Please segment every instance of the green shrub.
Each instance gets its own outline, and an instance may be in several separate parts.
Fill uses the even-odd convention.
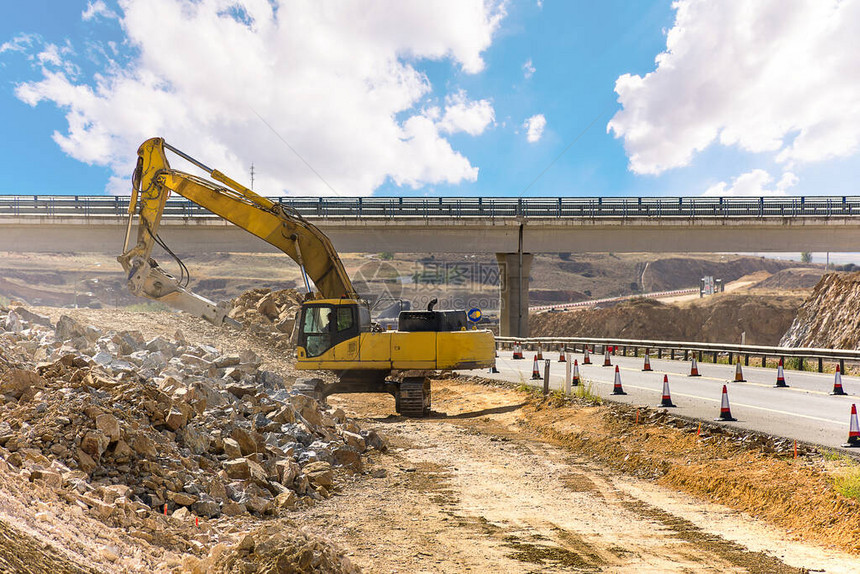
[[[834,486],[839,493],[846,497],[860,500],[860,468],[854,467],[855,468],[848,469],[842,474],[838,476],[834,479]]]

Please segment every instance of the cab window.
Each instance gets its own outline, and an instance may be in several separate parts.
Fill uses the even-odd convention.
[[[340,332],[348,330],[352,328],[354,323],[353,312],[352,308],[348,307],[339,307],[337,310],[337,331]]]
[[[315,357],[321,355],[331,347],[331,318],[333,309],[329,307],[317,306],[306,308],[302,327],[302,335],[304,335],[306,351],[309,357]]]
[[[306,310],[303,332],[309,334],[329,333],[329,325],[332,309],[328,307],[311,307]]]

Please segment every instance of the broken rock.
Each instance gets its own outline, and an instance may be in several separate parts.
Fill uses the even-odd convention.
[[[223,469],[229,478],[236,480],[245,480],[251,477],[251,472],[248,459],[243,458],[239,458],[232,460],[224,461],[222,464]]]
[[[0,394],[9,395],[18,400],[30,390],[45,388],[45,380],[34,371],[23,369],[14,368],[9,370],[0,377]]]
[[[117,442],[120,438],[121,432],[119,422],[116,417],[107,413],[105,413],[97,416],[95,421],[97,430],[101,431],[108,439],[110,444]]]
[[[186,416],[179,408],[173,407],[169,411],[165,417],[165,424],[174,432],[186,425],[187,420]]]

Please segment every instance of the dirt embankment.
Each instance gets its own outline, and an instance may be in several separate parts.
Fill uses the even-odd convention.
[[[792,347],[813,347],[851,349],[860,349],[860,271],[851,273],[833,273],[823,276],[814,289],[812,293],[799,309],[796,318],[781,340],[780,345]]]
[[[785,269],[798,266],[796,262],[767,259],[763,257],[731,257],[721,261],[684,257],[674,257],[661,259],[648,263],[642,272],[641,280],[643,292],[671,290],[699,285],[702,276],[711,276],[721,279],[725,283],[734,281],[744,276],[763,271],[774,274]]]
[[[750,286],[750,290],[763,291],[781,290],[782,291],[796,291],[801,290],[811,291],[821,279],[824,274],[824,270],[820,268],[792,268],[780,271],[760,281],[754,285]]]
[[[609,308],[560,312],[543,312],[530,317],[531,336],[571,336],[713,342],[740,342],[741,334],[746,332],[746,344],[776,345],[791,324],[802,301],[799,296],[771,296],[737,295],[727,293],[698,301],[685,307],[669,305],[650,299],[635,299]]]

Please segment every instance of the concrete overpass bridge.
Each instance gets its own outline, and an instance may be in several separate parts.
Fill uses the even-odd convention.
[[[533,252],[709,252],[818,251],[847,252],[860,251],[860,197],[811,197],[717,198],[702,197],[610,198],[481,198],[473,197],[271,198],[307,218],[330,236],[338,252],[408,252],[495,253],[501,269],[501,334],[525,336],[528,332],[528,279]],[[101,196],[28,196],[0,195],[0,251],[53,252],[115,252],[124,236],[129,198]],[[275,252],[271,246],[181,197],[168,200],[161,230],[169,241],[195,251]]]

